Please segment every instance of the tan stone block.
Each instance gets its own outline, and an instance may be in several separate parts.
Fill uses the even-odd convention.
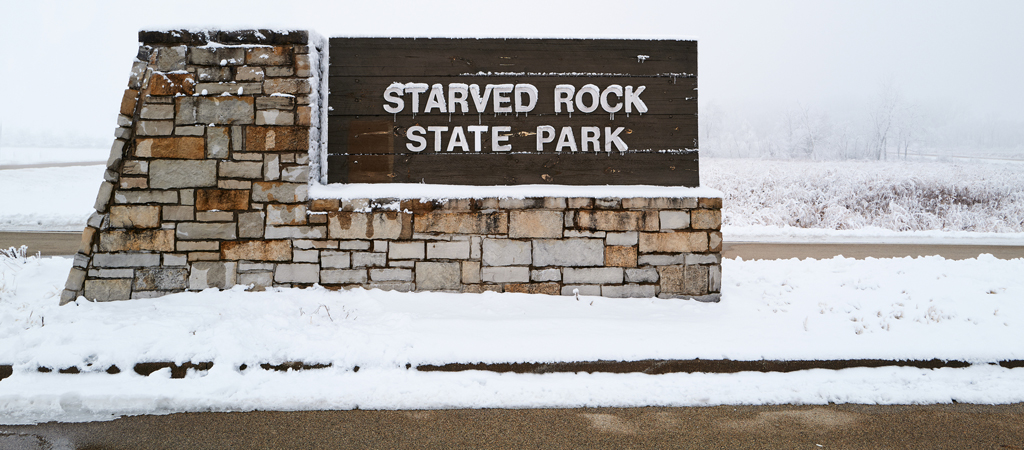
[[[122,177],[119,181],[119,189],[148,189],[148,179],[144,177]]]
[[[696,209],[691,211],[691,227],[694,229],[704,229],[717,230],[721,228],[721,210]]]
[[[708,232],[709,237],[708,250],[710,252],[722,252],[722,243],[723,241],[721,232],[716,231],[714,232]]]
[[[279,205],[271,204],[266,206],[266,223],[269,225],[307,225],[306,205],[302,204],[281,204]]]
[[[464,285],[462,293],[474,293],[478,294],[484,292],[502,292],[502,284],[492,284],[488,285],[480,284],[475,284],[473,285]]]
[[[196,210],[203,211],[219,210],[223,211],[238,210],[245,210],[249,209],[250,190],[210,189],[198,189],[196,193]]]
[[[325,211],[329,212],[338,211],[340,208],[340,201],[337,199],[313,199],[309,209],[312,211]]]
[[[478,261],[461,261],[462,284],[476,284],[481,282],[480,273],[481,263]]]
[[[414,232],[421,233],[445,233],[468,234],[508,234],[508,213],[502,212],[480,213],[482,212],[457,213],[429,212],[422,214],[416,214],[413,220]]]
[[[186,96],[192,96],[195,92],[195,75],[191,73],[155,73],[150,77],[149,86],[149,94],[155,96],[175,96],[179,94]]]
[[[293,52],[291,47],[275,47],[251,47],[246,49],[246,65],[253,65],[264,66],[275,65],[291,65]]]
[[[314,224],[324,224],[328,223],[328,219],[327,214],[321,213],[315,214],[309,214],[307,218],[309,223]]]
[[[328,234],[331,239],[399,239],[403,231],[403,220],[401,216],[409,215],[393,211],[373,213],[340,212],[336,211],[328,213]]]
[[[246,151],[285,151],[308,150],[309,127],[267,126],[247,126],[244,146]]]
[[[182,137],[154,138],[140,139],[137,140],[136,156],[141,157],[148,157],[166,159],[205,159],[205,143],[203,137],[184,136]]]
[[[303,126],[309,126],[311,123],[311,108],[308,106],[302,106],[297,108],[297,112],[295,122],[296,125]]]
[[[639,251],[642,253],[670,253],[693,252],[706,252],[708,248],[708,240],[706,232],[669,232],[665,233],[640,233]]]
[[[269,94],[279,93],[295,95],[298,94],[309,94],[311,90],[308,80],[303,78],[277,78],[273,79],[268,79],[264,81],[264,93]]]
[[[220,241],[178,241],[176,247],[177,251],[220,251]]]
[[[136,104],[138,98],[139,92],[138,90],[130,89],[126,89],[124,92],[120,108],[120,114],[127,116],[133,116]]]
[[[722,209],[722,198],[699,198],[698,201],[699,207],[709,209]]]
[[[145,229],[143,230],[117,230],[101,231],[100,236],[99,250],[105,252],[130,251],[140,251],[144,250],[174,252],[174,230],[154,229]]]
[[[621,211],[599,210],[581,210],[576,213],[576,226],[581,229],[590,230],[617,231],[634,231],[644,229],[643,214],[639,211]]]
[[[709,292],[709,272],[707,266],[691,265],[684,266],[678,265],[671,266],[662,266],[658,267],[660,289],[662,294],[705,295]]]
[[[509,293],[522,293],[535,294],[558,295],[560,294],[560,289],[558,283],[506,283],[504,286],[504,292]]]
[[[253,240],[251,241],[225,241],[221,243],[220,249],[222,259],[229,260],[277,261],[290,261],[292,257],[292,249],[289,240]]]
[[[509,213],[509,238],[558,238],[562,237],[563,220],[563,215],[561,211],[531,210],[514,210]]]
[[[620,267],[637,267],[637,248],[632,246],[605,246],[605,266]]]
[[[262,81],[264,78],[264,70],[260,67],[252,67],[245,66],[237,68],[235,79],[237,81]]]
[[[83,232],[78,252],[87,255],[92,255],[92,248],[98,229],[91,227],[86,227]]]
[[[133,205],[129,206],[121,205],[115,205],[110,208],[110,215],[109,219],[111,228],[155,228],[159,227],[161,222],[160,213],[161,213],[160,206],[152,205]]]

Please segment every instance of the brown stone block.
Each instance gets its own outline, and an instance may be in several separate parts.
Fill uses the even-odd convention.
[[[136,143],[136,156],[141,157],[148,157],[164,159],[205,159],[205,140],[201,137],[187,136],[183,137],[152,138],[144,139],[138,139]]]
[[[580,229],[589,230],[616,231],[635,231],[644,229],[643,222],[643,214],[639,211],[621,211],[599,210],[581,210],[576,213],[576,227]]]
[[[139,90],[130,89],[124,90],[124,92],[120,108],[120,114],[130,117],[134,115],[134,112],[139,93]]]
[[[504,286],[504,292],[511,293],[545,294],[550,295],[560,295],[560,289],[558,283],[506,283]]]
[[[292,47],[275,47],[251,47],[246,49],[246,65],[253,65],[264,66],[271,65],[288,65],[292,64]]]
[[[223,211],[238,210],[245,210],[249,209],[250,190],[209,189],[198,189],[196,193],[196,210],[203,211],[219,210]]]
[[[99,250],[105,252],[130,251],[164,251],[169,252],[174,251],[174,230],[154,229],[147,229],[143,230],[119,230],[101,231],[100,236]]]
[[[706,252],[708,248],[708,240],[706,232],[669,232],[665,233],[640,233],[639,250],[642,253],[670,253],[693,252]]]
[[[308,150],[309,127],[271,126],[251,126],[246,129],[245,146],[245,151],[294,151],[299,150],[304,151]]]
[[[514,210],[510,212],[509,238],[561,238],[563,225],[563,213],[559,211],[533,210]]]
[[[605,266],[618,267],[637,267],[637,248],[632,246],[605,246]]]
[[[409,215],[392,211],[372,213],[340,212],[328,212],[328,232],[331,239],[398,239],[402,235],[404,227],[402,217]]]
[[[701,295],[705,295],[709,292],[708,288],[709,282],[708,266],[690,265],[683,266],[679,265],[665,266],[658,267],[660,282],[661,293],[666,294]]]
[[[315,224],[325,224],[328,222],[328,218],[326,214],[308,214],[308,223]]]
[[[302,106],[297,108],[297,113],[295,121],[295,125],[305,126],[309,126],[311,123],[311,108],[308,106]]]
[[[691,226],[693,229],[716,230],[721,228],[721,210],[696,209],[691,211]]]
[[[273,78],[264,81],[264,93],[269,94],[279,93],[295,95],[300,94],[308,94],[312,91],[308,80],[304,78]]]
[[[480,213],[481,212],[457,213],[430,212],[422,214],[415,214],[413,221],[415,233],[446,233],[469,234],[508,234],[508,214],[504,212]]]
[[[110,207],[110,215],[109,219],[111,228],[156,228],[160,226],[161,220],[160,214],[161,214],[160,206],[152,205],[115,205]]]
[[[225,241],[220,244],[221,259],[228,260],[278,261],[290,261],[292,257],[292,250],[290,241],[286,240],[254,240],[250,241]]]
[[[660,230],[660,215],[658,210],[645,210],[641,212],[641,231],[656,231]]]
[[[87,255],[92,255],[92,248],[98,229],[91,227],[86,227],[83,232],[81,240],[80,247],[78,252]]]
[[[312,199],[310,206],[310,211],[315,211],[322,212],[324,211],[329,212],[338,211],[340,208],[340,201],[337,199]]]
[[[148,189],[148,179],[144,177],[122,177],[119,181],[119,185],[120,189]]]
[[[722,198],[698,198],[699,207],[703,208],[712,209],[722,209]]]
[[[155,73],[150,77],[149,88],[149,94],[155,96],[174,96],[178,94],[185,96],[192,96],[195,92],[195,87],[196,83],[194,74],[190,73]]]
[[[472,285],[464,285],[462,293],[471,293],[494,292],[502,292],[502,285],[498,284],[487,285],[481,284],[476,284]]]

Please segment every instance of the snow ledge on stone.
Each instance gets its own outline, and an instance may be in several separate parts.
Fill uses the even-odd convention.
[[[720,190],[704,187],[656,186],[644,185],[528,185],[490,186],[392,183],[367,184],[334,184],[324,185],[313,183],[308,194],[311,199],[356,199],[369,198],[420,199],[485,198],[573,197],[596,198],[722,198],[724,194]]]

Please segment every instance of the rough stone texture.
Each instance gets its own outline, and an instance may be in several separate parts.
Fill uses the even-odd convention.
[[[308,188],[307,184],[276,182],[253,182],[252,200],[259,202],[269,202],[292,203],[304,202],[307,200]]]
[[[509,229],[508,233],[510,238],[558,238],[562,237],[563,220],[563,214],[559,211],[548,211],[544,210],[534,211],[514,210],[509,212]]]
[[[117,205],[110,207],[110,226],[114,228],[156,228],[160,226],[160,206],[152,205],[126,206]]]
[[[508,234],[508,214],[503,212],[485,213],[453,213],[431,212],[416,216],[414,231],[420,233],[474,234]]]
[[[366,270],[321,270],[320,275],[321,284],[365,284],[368,280]]]
[[[306,214],[307,210],[305,205],[301,204],[276,205],[272,204],[267,206],[266,211],[266,223],[269,225],[303,225],[307,223]]]
[[[675,230],[690,228],[690,211],[680,211],[664,210],[659,212],[660,222],[660,228],[664,230]]]
[[[672,294],[697,295],[704,295],[709,293],[709,287],[708,285],[709,275],[707,266],[662,266],[657,269],[659,271],[661,293]]]
[[[274,278],[275,282],[284,283],[318,283],[320,271],[318,264],[278,264],[276,268]]]
[[[505,239],[490,239],[484,238],[483,243],[482,261],[485,266],[529,265],[532,262],[531,241],[524,241]]]
[[[219,176],[224,178],[262,179],[263,166],[263,162],[229,161],[219,161]]]
[[[158,159],[150,162],[149,179],[150,188],[160,189],[216,186],[216,160],[178,160]]]
[[[636,267],[637,263],[637,251],[636,247],[628,246],[607,246],[605,249],[605,266],[626,267]]]
[[[134,283],[132,289],[134,291],[145,290],[180,291],[187,288],[188,276],[188,268],[143,268],[135,271]]]
[[[427,259],[469,259],[470,251],[470,241],[451,241],[449,242],[433,242],[427,243],[426,254]]]
[[[205,159],[205,148],[204,139],[200,137],[174,137],[172,138],[157,138],[141,139],[137,140],[136,156],[150,158],[175,159]]]
[[[563,269],[563,277],[562,281],[567,284],[622,284],[624,273],[622,268],[614,267],[582,268],[567,268]]]
[[[504,285],[504,291],[510,293],[544,294],[547,295],[559,295],[560,291],[558,283],[508,283]]]
[[[480,262],[476,261],[465,261],[461,263],[462,273],[462,283],[467,284],[475,284],[481,282],[480,274],[481,268]]]
[[[658,272],[656,268],[647,267],[649,268],[629,268],[625,269],[625,282],[630,283],[643,283],[647,282],[650,283],[657,282],[659,278]]]
[[[289,241],[285,240],[255,240],[251,241],[225,241],[220,244],[221,259],[228,260],[246,260],[269,261],[290,261],[292,254],[291,245]]]
[[[721,210],[696,209],[691,211],[691,221],[693,229],[712,230],[718,230],[721,226]]]
[[[385,269],[370,269],[369,273],[371,281],[413,281],[413,271],[408,269],[392,268],[387,268]]]
[[[618,298],[654,298],[657,294],[657,287],[653,285],[625,284],[626,285],[604,286],[601,287],[601,295],[605,297]]]
[[[535,282],[552,281],[561,281],[561,270],[554,268],[549,269],[532,270],[530,276],[531,281]]]
[[[606,234],[606,245],[613,246],[632,246],[638,244],[638,232],[634,231],[629,232],[609,233]]]
[[[395,212],[363,213],[344,212],[334,212],[328,214],[328,234],[331,239],[397,239],[401,236],[403,228],[402,214]]]
[[[329,251],[322,251],[320,257],[320,263],[322,268],[337,269],[346,269],[351,267],[351,256],[349,252]]]
[[[707,232],[665,232],[663,233],[640,233],[639,251],[642,253],[658,253],[699,252],[706,252],[708,248]]]
[[[218,210],[222,211],[237,210],[249,210],[249,204],[250,190],[210,189],[198,189],[196,192],[196,200],[195,209],[201,211],[207,211]]]
[[[160,263],[160,254],[148,253],[124,254],[98,253],[92,256],[91,264],[95,267],[141,267],[158,266]]]
[[[179,239],[184,240],[201,240],[208,239],[231,240],[236,239],[236,223],[203,223],[187,222],[177,224],[175,236]]]
[[[174,251],[174,231],[161,229],[155,230],[144,229],[138,230],[114,230],[100,232],[99,251],[104,252],[131,251]]]
[[[459,290],[461,287],[461,270],[459,262],[417,262],[415,265],[416,290]]]
[[[529,267],[523,266],[509,266],[505,267],[481,267],[481,280],[484,282],[497,282],[501,283],[508,282],[529,282]]]
[[[394,242],[389,245],[388,255],[388,259],[424,259],[425,255],[425,247],[424,242]]]
[[[87,299],[97,301],[127,300],[131,298],[132,279],[87,279],[84,284],[84,295]]]
[[[538,267],[553,266],[573,267],[578,266],[602,266],[604,262],[604,245],[600,239],[568,239],[560,240],[546,239],[546,240],[533,240],[533,265]]]
[[[188,290],[201,290],[213,287],[224,289],[230,288],[236,284],[237,268],[237,262],[205,261],[195,261],[191,266],[188,282]]]

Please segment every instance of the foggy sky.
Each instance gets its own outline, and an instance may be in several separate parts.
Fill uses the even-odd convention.
[[[896,87],[902,98],[924,107],[958,111],[996,120],[1024,123],[1024,27],[1024,1],[714,1],[558,2],[550,0],[414,2],[405,0],[340,2],[207,1],[32,1],[0,0],[0,120],[5,131],[22,128],[49,129],[111,139],[119,103],[137,47],[138,29],[203,28],[273,28],[312,29],[326,36],[576,37],[661,38],[697,37],[699,41],[699,95],[702,108],[710,102],[734,116],[768,112],[797,106],[841,113],[864,108],[886,82]]]

